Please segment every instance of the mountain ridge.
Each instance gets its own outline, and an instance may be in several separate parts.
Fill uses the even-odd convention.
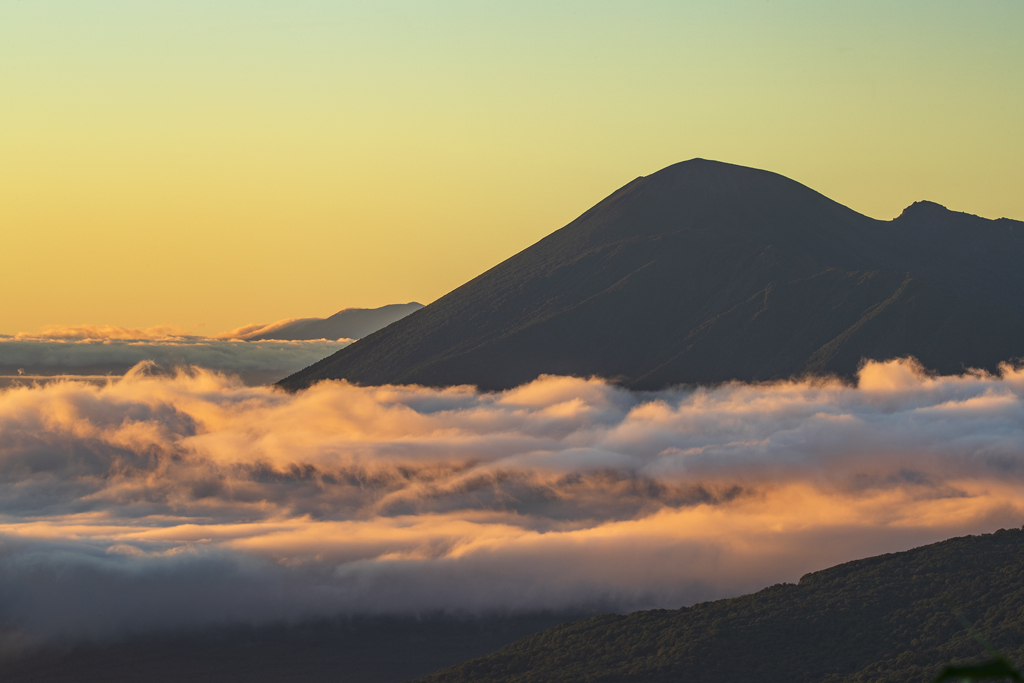
[[[1024,223],[1003,219],[993,221],[924,204],[889,222],[869,218],[779,174],[697,158],[630,181],[570,223],[422,309],[282,381],[279,385],[295,391],[323,379],[344,379],[361,384],[474,384],[484,390],[508,389],[543,374],[602,376],[636,389],[656,389],[675,384],[771,380],[806,374],[853,376],[862,359],[913,355],[933,371],[958,372],[969,366],[993,370],[1024,351]]]
[[[424,307],[416,301],[404,304],[391,304],[376,308],[346,308],[326,318],[298,318],[288,319],[265,325],[249,325],[221,335],[222,337],[247,341],[277,341],[358,339],[368,335]]]

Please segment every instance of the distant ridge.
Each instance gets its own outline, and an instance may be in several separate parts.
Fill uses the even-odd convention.
[[[862,360],[915,355],[927,368],[951,374],[969,367],[996,370],[999,363],[1024,355],[1024,223],[1006,219],[990,220],[950,211],[932,202],[917,202],[892,221],[874,221],[776,173],[695,158],[630,182],[566,226],[410,316],[281,381],[281,385],[294,391],[323,379],[345,378],[359,384],[410,383],[429,385],[475,384],[487,391],[512,387],[545,373],[605,377],[642,390],[677,384],[767,380],[806,374],[853,376]]]
[[[285,341],[327,339],[359,339],[379,330],[422,308],[422,304],[412,302],[404,304],[393,304],[373,309],[359,308],[346,308],[327,318],[312,318],[290,319],[267,325],[253,325],[222,335],[249,341],[280,340]]]

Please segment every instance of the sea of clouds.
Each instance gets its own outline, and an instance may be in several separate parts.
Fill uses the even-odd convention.
[[[930,376],[909,359],[865,365],[855,386],[827,379],[634,393],[600,380],[546,376],[509,391],[483,394],[473,388],[363,387],[327,381],[297,394],[247,385],[231,375],[196,368],[160,375],[145,361],[123,377],[100,383],[68,380],[7,388],[0,393],[0,628],[26,636],[106,636],[131,630],[336,614],[553,609],[575,606],[625,610],[673,606],[744,593],[843,561],[1024,523],[1024,370],[1004,367],[1001,375]]]
[[[20,333],[16,335],[0,335],[0,387],[48,380],[57,375],[102,377],[108,375],[122,375],[140,362],[153,361],[163,369],[197,366],[232,374],[252,385],[272,383],[308,366],[351,343],[352,339],[289,341],[247,341],[243,338],[248,334],[278,327],[293,319],[267,326],[253,325],[210,337],[192,334],[173,325],[144,328],[128,328],[105,325],[49,326],[36,333]]]

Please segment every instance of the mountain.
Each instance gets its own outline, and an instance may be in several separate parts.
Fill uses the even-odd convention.
[[[1000,362],[1024,355],[1024,223],[1007,219],[989,220],[948,210],[933,202],[917,202],[892,221],[871,220],[780,174],[695,158],[630,182],[569,224],[424,308],[280,382],[293,391],[323,379],[345,378],[360,384],[413,383],[428,385],[474,384],[488,391],[513,387],[544,373],[606,377],[636,389],[655,389],[675,384],[767,380],[806,374],[854,375],[861,360],[914,355],[929,369],[956,373],[968,366],[995,370]]]
[[[393,304],[374,309],[354,308],[344,309],[327,318],[313,318],[289,319],[266,325],[252,325],[227,334],[232,338],[243,339],[247,341],[280,340],[360,339],[397,321],[422,308],[422,304],[412,302],[405,304]]]
[[[906,683],[931,681],[946,663],[986,660],[985,649],[971,637],[952,609],[959,609],[989,642],[1018,665],[1024,654],[1024,531],[1001,530],[992,535],[959,538],[905,552],[851,562],[804,576],[798,584],[779,584],[748,596],[700,604],[677,610],[654,610],[624,615],[605,615],[565,624],[525,638],[491,654],[425,677],[419,683],[539,683],[547,681],[601,683],[721,682],[756,681],[787,683],[888,681]]]

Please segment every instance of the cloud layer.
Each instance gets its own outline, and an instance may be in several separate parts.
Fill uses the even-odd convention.
[[[928,377],[911,360],[866,365],[856,387],[829,381],[762,384],[638,394],[595,380],[547,376],[507,392],[486,395],[471,388],[363,387],[327,381],[295,396],[202,369],[155,377],[143,363],[122,379],[99,385],[69,381],[0,392],[0,626],[36,634],[106,634],[121,630],[239,619],[269,619],[325,613],[554,608],[589,604],[615,608],[668,607],[745,592],[845,560],[1024,522],[1024,371],[1005,367],[1001,376]]]
[[[200,338],[177,326],[166,325],[144,328],[130,328],[108,325],[47,325],[36,333],[19,333],[13,337],[20,341],[50,341],[111,340],[150,341],[181,341]]]
[[[214,335],[214,339],[233,340],[247,340],[254,337],[271,334],[296,323],[318,321],[323,318],[288,318],[267,324],[250,324],[239,327],[232,330]]]
[[[176,328],[150,328],[143,330],[90,326],[71,328],[54,328],[34,336],[0,337],[0,387],[26,376],[75,375],[121,375],[140,362],[152,361],[164,369],[197,366],[238,375],[248,384],[271,383],[299,370],[348,345],[352,340],[326,341],[234,341],[192,336],[175,336]]]

